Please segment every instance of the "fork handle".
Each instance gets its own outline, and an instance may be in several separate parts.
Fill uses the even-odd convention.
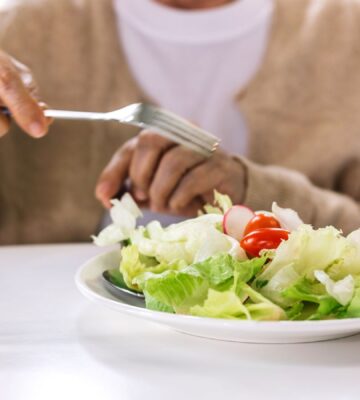
[[[109,119],[106,114],[107,113],[86,112],[72,111],[61,110],[45,109],[44,112],[45,116],[57,119],[76,120],[109,120]]]
[[[47,117],[56,118],[54,119],[76,120],[111,120],[107,114],[107,113],[88,112],[70,111],[62,110],[46,109],[43,114]],[[0,107],[0,113],[8,117],[11,117],[11,113],[7,107]]]

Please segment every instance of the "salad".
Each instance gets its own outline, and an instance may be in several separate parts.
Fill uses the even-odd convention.
[[[144,293],[147,309],[171,313],[218,318],[249,320],[316,320],[360,317],[360,228],[346,237],[333,226],[317,229],[303,223],[295,211],[282,208],[273,203],[271,212],[259,211],[255,212],[241,205],[232,205],[229,197],[216,192],[214,205],[206,205],[198,217],[165,227],[155,220],[145,226],[136,227],[136,221],[143,214],[130,195],[126,194],[119,200],[112,200],[111,218],[114,222],[93,238],[96,244],[102,246],[121,243],[121,263],[116,273],[130,290]]]

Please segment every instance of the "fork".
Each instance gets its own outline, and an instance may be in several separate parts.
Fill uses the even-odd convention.
[[[135,103],[114,111],[104,113],[57,110],[48,109],[44,110],[45,116],[57,119],[78,120],[88,120],[115,121],[136,126],[143,128],[151,128],[161,135],[181,145],[183,145],[201,154],[206,157],[210,157],[218,146],[220,141],[216,136],[212,135],[173,113],[152,105],[141,103]],[[9,111],[3,108],[2,112],[9,115]]]

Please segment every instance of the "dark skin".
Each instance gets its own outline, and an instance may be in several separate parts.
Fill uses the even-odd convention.
[[[138,202],[154,211],[184,216],[194,216],[204,203],[213,201],[213,190],[230,195],[234,203],[242,203],[244,195],[246,178],[246,170],[241,162],[225,152],[219,149],[210,158],[206,158],[193,151],[178,145],[150,131],[143,131],[140,135],[124,144],[115,154],[101,175],[96,188],[96,195],[105,207],[110,208],[110,201],[126,183],[130,181],[132,194]]]
[[[30,71],[27,67],[11,57],[7,53],[0,51],[0,107],[6,107],[10,110],[12,117],[22,129],[26,133],[35,138],[43,137],[47,132],[48,127],[52,120],[45,117],[43,112],[44,104],[38,101],[36,85]],[[10,119],[0,112],[0,137],[4,136],[8,131],[10,127]]]

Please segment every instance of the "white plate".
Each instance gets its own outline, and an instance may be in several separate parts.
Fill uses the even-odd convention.
[[[120,259],[120,252],[116,250],[96,257],[85,263],[76,274],[76,283],[81,293],[91,300],[120,312],[155,322],[169,327],[184,333],[220,340],[253,343],[295,343],[321,341],[353,335],[360,332],[360,318],[354,319],[319,321],[295,321],[263,322],[216,319],[170,314],[148,310],[139,306],[132,306],[113,297],[102,285],[101,275],[104,270],[118,267]]]

